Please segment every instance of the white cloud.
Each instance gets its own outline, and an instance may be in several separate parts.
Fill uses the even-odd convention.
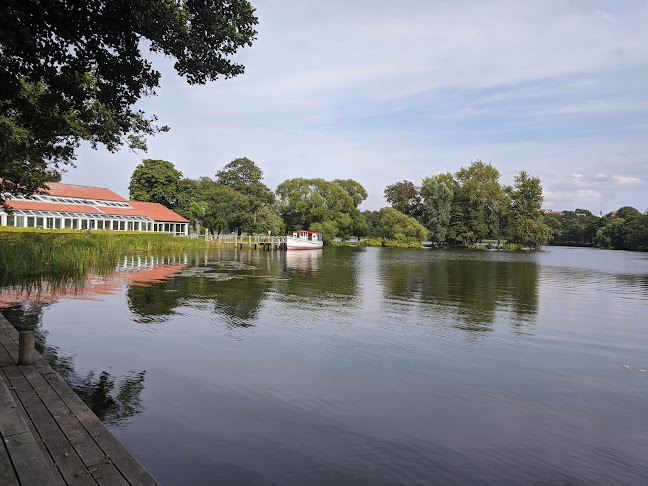
[[[629,176],[612,176],[612,178],[618,185],[623,186],[635,186],[640,185],[644,183],[644,181],[637,177]]]

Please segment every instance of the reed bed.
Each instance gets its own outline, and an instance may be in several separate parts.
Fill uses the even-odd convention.
[[[181,251],[203,250],[217,246],[214,242],[207,242],[201,239],[177,238],[167,234],[113,232],[109,231],[82,231],[64,230],[60,231],[14,228],[0,228],[0,285],[9,285],[43,279],[50,281],[77,279],[89,272],[102,273],[109,272],[114,268],[119,257],[128,252],[137,252],[163,254]]]

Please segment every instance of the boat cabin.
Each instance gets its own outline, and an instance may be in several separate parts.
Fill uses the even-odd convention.
[[[318,242],[322,242],[322,233],[302,230],[292,231],[292,237],[308,241]]]

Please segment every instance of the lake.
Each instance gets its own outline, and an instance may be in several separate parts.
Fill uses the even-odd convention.
[[[2,294],[5,316],[19,328],[36,328],[39,349],[124,444],[163,485],[365,485],[494,484],[645,485],[648,477],[648,336],[648,254],[552,246],[537,252],[327,247],[321,251],[283,252],[219,250],[207,254],[162,258],[127,256],[112,275],[91,275],[81,284],[64,289],[44,289],[29,295],[6,288]]]

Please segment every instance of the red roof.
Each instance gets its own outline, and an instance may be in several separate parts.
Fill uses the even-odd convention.
[[[112,201],[117,201],[126,202],[127,200],[114,192],[106,188],[87,186],[49,182],[46,184],[50,189],[43,192],[54,196],[67,197],[73,197],[89,199],[98,199]]]
[[[134,209],[134,211],[123,208],[111,208],[109,212],[112,214],[133,214],[147,216],[156,221],[163,221],[189,223],[188,220],[162,205],[157,203],[134,201],[129,201],[129,203]],[[133,211],[129,213],[120,213],[119,211]]]
[[[155,221],[176,222],[188,223],[189,221],[171,210],[157,203],[130,201],[131,208],[101,207],[86,205],[50,203],[35,201],[7,200],[7,205],[16,210],[28,210],[49,211],[91,214],[123,215],[136,216],[146,216]]]

